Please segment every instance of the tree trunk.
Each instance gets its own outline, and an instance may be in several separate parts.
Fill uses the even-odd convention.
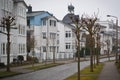
[[[96,55],[96,60],[98,66],[99,64],[99,59],[100,49],[98,41],[97,40],[97,44]]]
[[[95,59],[96,61],[96,56],[95,51],[93,56],[94,60],[94,68],[96,68],[96,64],[95,61],[96,63]]]
[[[99,64],[99,50],[97,46],[96,55],[96,60],[98,66]]]
[[[78,39],[78,52],[77,50],[78,58],[78,80],[80,80],[80,41]]]
[[[108,47],[108,54],[107,52],[108,56],[108,60],[110,61],[109,49]]]
[[[90,53],[90,71],[93,72],[93,50],[91,46]]]
[[[55,45],[53,48],[53,63],[55,64],[56,63],[55,60]]]
[[[7,71],[10,72],[10,32],[11,31],[7,30]]]
[[[90,35],[90,41],[91,45],[90,50],[90,71],[93,72],[93,42],[92,35]]]

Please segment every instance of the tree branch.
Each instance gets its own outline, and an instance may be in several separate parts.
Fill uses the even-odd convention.
[[[0,31],[0,33],[7,35],[7,33]]]

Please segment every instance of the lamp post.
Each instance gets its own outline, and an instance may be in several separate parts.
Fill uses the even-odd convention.
[[[116,19],[116,42],[115,47],[116,45],[115,49],[116,47],[116,55],[115,53],[116,61],[117,64],[118,60],[118,17],[110,15],[107,15],[107,17],[112,17]]]

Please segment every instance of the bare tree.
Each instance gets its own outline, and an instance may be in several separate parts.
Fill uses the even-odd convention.
[[[110,40],[108,39],[105,41],[107,45],[107,54],[109,62],[110,60],[110,54],[109,56],[110,52],[110,48],[109,50],[110,43]]]
[[[97,65],[99,65],[99,61],[100,49],[100,35],[97,33],[96,39],[97,43],[96,41],[97,47],[96,51],[97,49],[97,51],[96,55],[97,53],[96,58]]]
[[[30,52],[32,56],[31,58],[29,55],[27,56],[29,60],[29,56],[30,58],[30,60],[32,64],[32,67],[34,67],[35,55],[35,45],[37,44],[35,39],[34,30],[35,32],[34,28],[33,26],[33,30],[29,30],[28,33],[29,31],[29,35],[27,37],[27,46],[28,52]]]
[[[31,44],[30,42],[31,46],[32,58],[33,56],[32,61],[33,59],[32,64],[33,68],[34,67],[34,63],[35,53],[35,37],[33,35],[31,38]]]
[[[97,16],[96,15],[89,17],[90,16],[85,16],[85,18],[83,18],[84,25],[84,29],[89,33],[90,39],[90,71],[93,72],[93,54],[94,42],[93,44],[94,40],[93,42],[94,38],[94,34],[95,35],[97,30],[98,30],[97,26],[95,26],[95,22],[97,21]]]
[[[52,49],[53,53],[53,63],[55,64],[56,63],[55,58],[55,34],[54,37],[52,39],[53,45]]]
[[[7,36],[7,71],[10,71],[10,33],[11,29],[17,29],[15,27],[11,27],[16,24],[14,23],[15,17],[11,16],[6,16],[2,18],[1,23],[1,27],[5,28],[7,32],[8,33],[5,33],[1,31],[1,33],[8,35]]]
[[[76,47],[77,51],[75,52],[77,52],[78,60],[78,67],[77,65],[78,69],[78,80],[80,80],[80,30],[81,30],[83,26],[83,23],[82,18],[84,17],[79,18],[79,17],[80,16],[76,15],[72,17],[71,16],[72,21],[75,26],[73,30],[74,34],[75,32],[76,38],[76,44],[77,42]]]

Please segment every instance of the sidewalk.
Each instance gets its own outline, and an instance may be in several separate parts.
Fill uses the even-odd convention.
[[[27,73],[35,71],[33,70],[25,69],[32,66],[33,65],[26,65],[24,66],[13,67],[9,68],[12,70],[10,71],[21,73]],[[56,63],[66,63],[64,64],[70,63],[75,61],[73,60],[64,60],[60,61],[56,61]],[[37,63],[39,64],[34,64],[34,66],[44,65],[46,63]],[[6,71],[6,68],[2,68],[4,69],[0,69],[0,71]],[[47,64],[51,63],[53,62],[47,62]]]
[[[115,67],[115,62],[105,62],[105,64],[102,71],[101,72],[99,76],[98,80],[120,80],[120,75],[118,71],[117,70],[116,65]]]

